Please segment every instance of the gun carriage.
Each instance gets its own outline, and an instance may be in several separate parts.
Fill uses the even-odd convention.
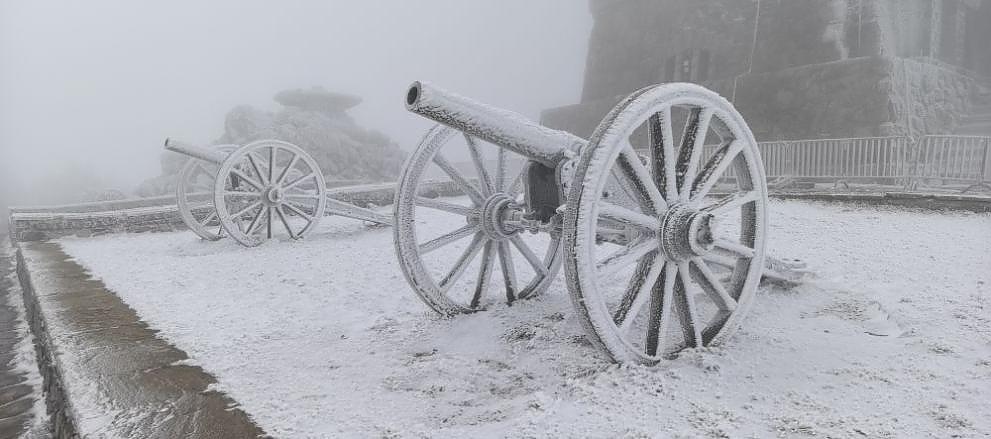
[[[641,89],[620,102],[601,122],[588,140],[532,122],[518,114],[498,109],[417,81],[407,90],[406,109],[440,124],[429,130],[407,162],[396,193],[394,239],[400,267],[415,292],[432,309],[446,315],[475,312],[496,301],[512,302],[546,291],[562,265],[573,305],[590,338],[616,361],[653,364],[685,348],[715,345],[728,336],[748,309],[762,276],[766,246],[767,186],[757,144],[745,121],[727,100],[704,88],[693,84],[664,84]],[[423,183],[435,174],[446,174],[464,193],[462,198],[440,200],[423,196]],[[458,166],[457,156],[470,158],[471,165]],[[443,227],[435,224],[437,214],[446,215]]]
[[[297,240],[315,229],[321,218],[327,215],[337,215],[392,226],[392,217],[328,197],[325,178],[316,161],[299,146],[276,140],[261,140],[243,146],[222,145],[211,148],[199,147],[167,138],[164,148],[191,157],[180,172],[176,190],[177,204],[184,223],[201,238],[213,241],[227,235],[242,245],[253,247],[279,234]]]

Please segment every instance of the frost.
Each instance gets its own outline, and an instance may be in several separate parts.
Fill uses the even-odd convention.
[[[991,391],[991,355],[987,348],[987,315],[980,298],[990,295],[985,272],[991,264],[991,217],[878,210],[771,201],[769,245],[780,254],[805,260],[818,277],[785,294],[773,289],[761,289],[739,332],[718,349],[691,350],[659,367],[615,366],[586,340],[561,281],[538,298],[451,319],[439,318],[420,302],[399,273],[391,229],[366,229],[352,220],[330,217],[306,241],[280,243],[246,250],[227,240],[206,245],[187,233],[123,235],[61,241],[66,250],[99,277],[155,329],[216,377],[224,390],[269,433],[277,437],[643,437],[677,437],[811,435],[818,437],[980,437],[991,431],[991,410],[984,400]],[[874,336],[866,332],[891,329],[894,322],[904,335]]]

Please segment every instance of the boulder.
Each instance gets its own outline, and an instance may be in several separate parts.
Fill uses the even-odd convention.
[[[239,105],[230,110],[224,119],[224,133],[213,143],[243,145],[257,140],[268,139],[282,140],[299,146],[315,158],[328,181],[349,180],[364,182],[379,182],[396,180],[406,156],[396,143],[380,132],[359,126],[346,111],[361,103],[361,98],[345,94],[329,92],[319,86],[308,89],[292,89],[277,93],[273,99],[285,107],[277,112],[268,112],[246,105]],[[144,197],[168,194],[174,191],[177,175],[187,158],[167,151],[162,158],[162,175],[143,182],[137,190],[138,195]]]
[[[294,89],[281,91],[274,96],[274,101],[287,107],[293,107],[308,111],[334,113],[343,113],[361,103],[362,99],[356,96],[346,94],[330,92],[321,87],[317,86],[309,89]]]

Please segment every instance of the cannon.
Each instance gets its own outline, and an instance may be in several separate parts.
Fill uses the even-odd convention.
[[[757,143],[743,118],[725,98],[694,84],[665,84],[644,88],[623,99],[605,117],[588,140],[532,122],[517,113],[497,109],[422,82],[414,82],[405,95],[406,109],[438,123],[427,132],[403,169],[396,195],[394,240],[400,266],[413,291],[432,309],[444,315],[477,312],[492,303],[530,298],[549,288],[562,264],[572,304],[591,341],[616,362],[652,365],[685,349],[716,345],[731,334],[747,311],[764,273],[768,192]],[[440,173],[461,187],[462,197],[443,199],[423,197],[423,181]]]
[[[392,217],[328,197],[324,176],[316,161],[299,146],[276,140],[260,140],[242,146],[232,145],[219,145],[212,148],[199,147],[166,138],[165,149],[191,157],[180,171],[176,191],[177,204],[184,223],[202,239],[216,241],[226,234],[242,245],[250,247],[256,246],[278,234],[284,234],[293,239],[299,239],[316,227],[324,215],[338,215],[385,225],[392,225]]]

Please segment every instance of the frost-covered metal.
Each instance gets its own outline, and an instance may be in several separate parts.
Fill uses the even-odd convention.
[[[393,224],[392,218],[374,211],[329,198],[323,174],[315,160],[298,146],[277,140],[260,140],[243,146],[227,145],[206,148],[166,139],[165,149],[192,157],[180,172],[176,195],[181,217],[191,230],[203,239],[216,241],[226,234],[244,246],[256,246],[280,233],[294,239],[300,238],[314,229],[325,214],[336,215],[387,225]]]
[[[516,113],[492,107],[453,93],[435,87],[423,82],[415,82],[407,92],[406,107],[410,111],[455,129],[463,133],[500,146],[551,168],[566,160],[587,143],[585,140],[566,132],[554,130],[535,123]]]
[[[762,276],[765,262],[767,188],[760,153],[747,124],[727,100],[695,84],[671,84],[646,87],[623,100],[606,116],[589,141],[530,122],[518,114],[494,108],[417,81],[405,96],[408,110],[443,124],[430,130],[409,159],[401,177],[395,207],[395,242],[400,264],[409,283],[424,302],[439,313],[452,314],[481,310],[496,297],[511,302],[540,292],[550,285],[558,268],[563,264],[572,301],[591,339],[617,361],[653,364],[686,348],[714,345],[727,337],[745,314]],[[424,196],[423,183],[439,172],[459,186],[465,198],[443,200]],[[447,233],[416,219],[419,208],[445,212],[451,217]],[[444,147],[462,143],[472,162],[460,165],[450,158],[460,154]],[[495,166],[480,147],[485,141],[496,146]],[[511,154],[524,163],[520,171],[508,172]],[[677,116],[685,125],[678,138],[673,127]],[[527,244],[525,236],[544,235],[545,240]],[[452,262],[443,247],[458,249]],[[490,283],[501,283],[504,288],[489,288]],[[464,278],[476,266],[476,276]]]

